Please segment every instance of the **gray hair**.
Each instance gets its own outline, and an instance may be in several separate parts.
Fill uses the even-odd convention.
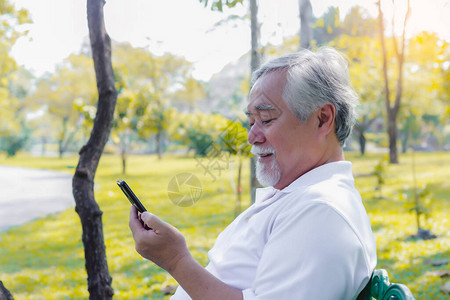
[[[357,117],[356,108],[358,101],[358,97],[351,84],[348,69],[348,63],[339,52],[332,48],[326,47],[322,47],[315,52],[305,49],[299,52],[280,57],[266,63],[253,73],[252,84],[258,79],[269,72],[276,71],[286,71],[286,75],[287,81],[282,96],[288,107],[298,118],[300,122],[305,122],[313,112],[326,104],[333,104],[336,110],[335,119],[335,133],[341,145],[343,145],[350,134]]]

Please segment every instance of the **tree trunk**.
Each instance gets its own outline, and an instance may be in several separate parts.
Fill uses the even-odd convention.
[[[64,117],[63,119],[62,126],[62,132],[60,136],[59,137],[58,144],[59,158],[62,158],[65,151],[65,145],[64,141],[67,133],[67,128],[68,118]]]
[[[87,0],[87,15],[90,41],[96,76],[97,86],[99,97],[96,115],[90,137],[86,145],[79,151],[80,157],[73,180],[73,193],[76,204],[76,211],[80,218],[83,230],[82,237],[85,253],[88,287],[91,299],[111,299],[114,293],[111,285],[112,279],[108,270],[102,226],[102,212],[95,200],[93,191],[95,174],[102,153],[112,127],[113,115],[117,97],[117,92],[114,85],[114,79],[111,61],[111,41],[105,30],[103,11],[104,0]]]
[[[0,281],[0,300],[14,300],[13,296],[11,294],[8,289],[4,286],[2,281]]]
[[[126,152],[125,148],[122,148],[121,153],[122,169],[122,174],[126,175]]]
[[[60,140],[58,142],[58,153],[60,160],[63,156],[63,142],[64,141]]]
[[[41,140],[42,146],[41,151],[41,155],[44,156],[46,155],[46,146],[45,148],[47,141],[47,137],[45,136],[41,136]]]
[[[300,29],[299,33],[300,37],[300,49],[309,49],[311,45],[312,35],[312,20],[313,22],[312,8],[310,0],[299,0]]]
[[[417,186],[416,171],[415,152],[413,149],[412,154],[412,167],[414,190],[414,194],[415,206],[414,208],[416,215],[417,233],[418,237],[420,233],[422,229],[421,230],[420,219],[420,203],[419,196],[417,192]]]
[[[235,217],[237,217],[241,212],[241,206],[242,188],[241,183],[242,163],[242,159],[239,152],[238,156],[237,154],[238,160],[238,164],[239,162],[238,168],[237,187],[237,196],[235,206]]]
[[[396,164],[400,161],[398,161],[397,139],[397,114],[392,111],[394,110],[390,109],[389,108],[388,119],[388,125],[389,147],[389,151],[390,163]]]
[[[158,157],[159,160],[163,159],[162,158],[162,141],[163,137],[162,136],[162,132],[160,131],[158,131],[156,135],[156,145],[157,149],[156,150]]]
[[[360,151],[361,155],[364,156],[365,152],[366,143],[366,139],[364,135],[364,131],[360,131],[359,133],[359,137]]]
[[[257,17],[258,11],[257,0],[250,0],[251,29],[251,73],[258,69],[260,65],[259,42],[259,26]],[[250,185],[251,203],[255,203],[255,198],[256,188],[260,186],[256,178],[256,158],[251,156],[250,163],[251,172]]]
[[[398,49],[396,39],[394,33],[393,36],[394,48],[398,66],[398,70],[397,89],[393,106],[391,106],[390,99],[390,95],[387,65],[387,54],[384,35],[383,13],[382,13],[380,0],[377,3],[379,13],[380,37],[383,55],[383,73],[385,85],[385,99],[388,121],[389,149],[389,153],[390,163],[396,164],[398,163],[397,136],[397,118],[401,102],[403,86],[403,69],[405,45],[405,31],[410,11],[410,0],[407,1],[407,10],[404,20],[400,52]]]

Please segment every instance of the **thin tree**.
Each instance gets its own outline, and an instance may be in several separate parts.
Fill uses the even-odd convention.
[[[2,281],[0,281],[0,300],[14,300],[13,296],[11,294],[7,288],[3,285]]]
[[[250,8],[251,30],[251,74],[258,69],[261,63],[261,58],[259,49],[260,29],[257,16],[258,14],[258,6],[256,0],[250,0]],[[256,157],[252,156],[250,159],[251,174],[250,183],[251,203],[255,203],[256,190],[260,185],[256,177]]]
[[[387,112],[388,122],[389,150],[389,157],[390,163],[396,164],[398,163],[397,136],[397,118],[401,102],[403,87],[403,70],[405,46],[405,31],[410,12],[410,0],[407,0],[407,12],[406,12],[403,24],[403,30],[400,43],[400,49],[399,49],[397,40],[394,31],[394,13],[392,19],[392,29],[393,31],[392,36],[394,47],[394,52],[397,62],[397,73],[398,73],[395,99],[393,104],[391,105],[388,73],[387,58],[387,53],[384,32],[383,13],[381,9],[381,0],[377,0],[377,4],[379,13],[379,26],[383,57],[383,67],[385,102]],[[391,1],[394,5],[394,0]]]
[[[94,180],[97,167],[113,123],[113,117],[117,96],[117,92],[114,85],[114,78],[111,60],[111,42],[105,28],[103,10],[105,0],[87,0],[87,13],[89,34],[99,97],[96,115],[90,137],[86,145],[82,147],[79,153],[80,157],[73,180],[73,193],[76,204],[76,211],[80,217],[83,231],[82,240],[84,245],[88,285],[88,290],[90,294],[90,299],[112,299],[113,291],[111,285],[112,279],[109,273],[106,256],[102,224],[102,213],[94,197]]]
[[[259,44],[260,34],[260,27],[257,16],[258,14],[258,9],[257,0],[250,0],[250,15],[251,25],[250,23],[251,31],[251,61],[250,68],[251,74],[257,69],[258,69],[261,63],[261,57]],[[251,156],[250,163],[250,167],[251,171],[250,178],[250,187],[251,203],[255,203],[255,196],[256,188],[260,187],[256,177],[256,158]],[[214,10],[223,11],[223,6],[226,5],[231,8],[242,2],[244,0],[214,0],[211,5],[211,9]],[[208,4],[208,0],[199,0],[199,2],[204,3],[206,8]]]
[[[312,33],[312,27],[313,19],[312,6],[310,0],[299,0],[299,5],[300,27],[299,35],[300,39],[300,49],[308,49],[311,47]]]

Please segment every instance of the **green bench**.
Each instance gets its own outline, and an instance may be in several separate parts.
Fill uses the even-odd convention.
[[[397,283],[390,283],[387,272],[384,269],[374,270],[371,278],[369,282],[363,290],[358,296],[357,300],[370,300],[374,299],[381,300],[411,300],[415,299],[410,290],[405,285]]]

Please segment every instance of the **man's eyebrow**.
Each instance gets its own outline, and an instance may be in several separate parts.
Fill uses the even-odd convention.
[[[255,106],[255,110],[258,112],[259,111],[266,111],[275,110],[277,109],[276,106],[273,105],[269,103],[263,103]],[[253,114],[247,109],[245,112],[245,113],[247,116],[251,116]]]
[[[257,111],[268,110],[275,110],[276,108],[275,106],[269,103],[261,103],[263,104],[256,105],[255,108]]]

